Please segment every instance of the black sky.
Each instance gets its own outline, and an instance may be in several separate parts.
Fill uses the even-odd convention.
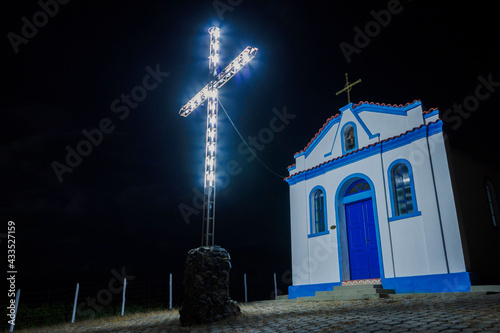
[[[204,107],[185,119],[177,111],[208,81],[208,27],[218,24],[222,30],[222,64],[227,64],[248,45],[260,48],[255,61],[220,90],[220,99],[244,137],[257,136],[283,108],[295,116],[257,155],[275,172],[286,176],[286,166],[293,163],[293,154],[303,148],[327,119],[346,104],[346,96],[334,96],[345,84],[344,72],[349,72],[351,80],[363,79],[351,92],[354,103],[361,100],[399,104],[421,99],[425,108],[438,107],[441,114],[475,93],[479,76],[500,82],[498,13],[493,2],[447,2],[402,0],[388,23],[347,61],[338,45],[343,42],[354,45],[355,27],[362,29],[374,19],[372,11],[379,12],[395,1],[233,1],[233,6],[219,17],[213,1],[71,1],[58,7],[58,12],[15,52],[8,33],[22,34],[24,16],[29,22],[41,8],[37,0],[2,3],[2,85],[0,105],[1,233],[6,233],[8,220],[16,221],[18,284],[27,288],[37,279],[44,288],[80,283],[107,283],[111,270],[123,267],[142,280],[166,278],[171,271],[180,280],[186,251],[200,245],[201,213],[190,216],[188,225],[178,209],[181,204],[193,207],[194,188],[202,191],[205,128]],[[291,268],[290,253],[288,184],[237,150],[241,141],[220,109],[218,171],[237,161],[239,170],[217,194],[216,243],[228,249],[233,258],[233,275],[239,279],[244,272],[271,276],[274,271],[285,285],[282,274]],[[500,86],[456,129],[446,124],[450,136],[458,146],[475,148],[478,157],[490,161],[498,155],[497,123],[500,100]],[[65,163],[67,145],[75,149],[85,137],[81,131],[95,129],[107,117],[114,127],[81,163],[59,181],[52,168],[53,161]],[[144,76],[157,68],[163,73],[159,83],[126,115],[112,112],[113,102],[143,83]]]

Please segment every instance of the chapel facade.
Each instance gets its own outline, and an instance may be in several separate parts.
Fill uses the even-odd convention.
[[[289,176],[285,179],[290,187],[290,205],[293,285],[289,287],[289,298],[314,295],[315,291],[326,291],[349,281],[362,281],[382,284],[385,289],[394,289],[397,293],[416,292],[445,292],[468,291],[475,281],[497,282],[484,257],[490,250],[500,253],[499,213],[495,187],[499,180],[488,176],[488,169],[478,177],[477,194],[460,195],[460,177],[465,175],[453,169],[453,158],[443,132],[443,123],[437,109],[423,110],[421,102],[417,100],[403,105],[396,105],[362,102],[356,104],[350,103],[340,109],[340,113],[328,119],[305,148],[294,155],[295,163],[288,167]],[[482,221],[472,221],[468,215],[471,210],[476,211],[475,217]],[[472,208],[467,209],[462,206],[466,200]],[[471,232],[471,228],[481,229],[477,231]]]

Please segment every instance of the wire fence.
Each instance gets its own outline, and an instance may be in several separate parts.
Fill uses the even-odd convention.
[[[124,281],[117,278],[111,278],[107,284],[90,286],[79,282],[76,305],[75,298],[77,286],[58,289],[45,290],[41,291],[25,288],[21,291],[15,322],[15,329],[32,328],[72,322],[73,312],[75,322],[91,319],[120,315],[122,310]],[[178,277],[144,281],[132,279],[126,281],[125,300],[125,313],[129,314],[157,310],[163,310],[180,307],[183,294],[182,277]],[[239,302],[275,299],[275,294],[286,294],[287,284],[278,277],[268,274],[245,274],[231,275],[230,284],[230,294],[233,299]],[[10,328],[5,320],[3,328]],[[2,304],[3,309],[7,309],[7,304]],[[9,311],[4,311],[8,315]]]

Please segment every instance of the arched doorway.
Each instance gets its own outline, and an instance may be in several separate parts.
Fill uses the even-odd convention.
[[[381,259],[380,244],[378,230],[378,221],[376,213],[375,196],[373,185],[369,178],[363,175],[354,175],[344,180],[339,187],[336,198],[337,202],[338,234],[340,242],[339,252],[341,260],[341,280],[378,279],[383,275],[381,267]]]

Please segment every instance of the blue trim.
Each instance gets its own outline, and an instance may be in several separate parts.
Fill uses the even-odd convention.
[[[339,111],[341,111],[342,114],[343,112],[344,111],[348,109],[351,109],[351,111],[354,105],[354,103],[350,103],[340,108]]]
[[[439,115],[439,110],[437,109],[429,113],[427,113],[423,115],[425,117],[423,117],[424,119],[437,115]]]
[[[421,212],[419,212],[417,204],[415,187],[414,186],[414,181],[411,163],[405,159],[395,159],[390,165],[387,170],[388,188],[389,188],[391,207],[391,217],[389,217],[389,222],[419,215],[421,215]],[[409,174],[412,197],[413,212],[408,214],[400,215],[396,215],[394,201],[393,186],[392,171],[395,166],[400,163],[405,164],[408,169],[408,174]]]
[[[353,163],[357,161],[377,154],[381,152],[381,145],[374,145],[358,151],[355,153],[344,156],[342,156],[317,167],[317,168],[294,175],[290,178],[286,179],[287,182],[290,186],[295,184],[304,180],[310,179],[323,174],[327,172],[349,164]]]
[[[309,234],[308,237],[309,238],[317,237],[320,236],[329,234],[329,230],[325,230],[325,231],[313,234]]]
[[[421,216],[421,211],[417,211],[412,213],[399,216],[392,217],[388,218],[388,221],[391,222],[401,220],[408,218],[419,216]]]
[[[368,198],[372,196],[373,192],[370,190],[366,191],[364,191],[360,193],[358,193],[351,195],[346,196],[342,199],[342,203],[345,204],[363,200]]]
[[[340,121],[340,117],[332,118],[329,122],[319,134],[313,141],[306,150],[295,155],[294,154],[294,158],[298,158],[300,156],[305,155],[306,159],[316,146],[326,134],[332,126],[336,123]]]
[[[443,123],[442,120],[439,119],[438,121],[431,123],[427,126],[427,136],[430,136],[442,132]]]
[[[369,185],[366,181],[362,180],[364,179],[359,179],[359,180],[354,182],[347,188],[345,196],[351,196],[359,193],[362,192],[370,190],[370,188],[366,189],[367,190],[360,190],[359,186],[357,185],[362,184],[361,187],[364,187],[364,184],[367,184],[369,188]],[[349,193],[354,186],[358,191],[356,193],[350,194]]]
[[[378,105],[366,103],[360,105],[355,108],[352,112],[359,113],[365,111],[376,112],[390,114],[403,116],[407,116],[408,111],[417,107],[421,105],[421,101],[416,101],[413,103],[407,105],[403,107],[396,106],[382,105]]]
[[[454,273],[427,275],[390,278],[382,278],[381,283],[385,289],[394,289],[398,293],[429,293],[452,292],[469,292],[471,284],[470,273],[466,272],[461,272],[459,273]]]
[[[318,185],[313,188],[310,193],[309,198],[310,223],[310,231],[308,237],[309,238],[324,235],[329,233],[328,229],[327,212],[327,206],[328,206],[327,202],[326,192],[323,186]],[[313,227],[315,222],[314,219],[314,206],[313,202],[314,198],[313,199],[314,193],[318,190],[319,190],[323,192],[324,215],[324,227],[325,231],[320,232],[316,233],[313,233],[314,228]]]
[[[453,292],[470,292],[471,280],[471,273],[467,272],[460,272],[458,273],[439,274],[416,276],[389,278],[381,278],[381,283],[385,289],[394,289],[396,293],[430,293]],[[340,286],[342,282],[334,282],[330,283],[315,284],[292,286],[288,286],[289,299],[295,299],[299,297],[315,296],[315,292],[320,291],[332,291],[335,286]]]
[[[382,142],[383,146],[383,152],[389,151],[408,144],[412,142],[426,137],[427,133],[427,126],[422,126],[422,127],[414,130],[406,134],[387,141]]]
[[[340,286],[342,282],[332,282],[334,283],[311,284],[307,285],[289,286],[288,289],[288,299],[295,299],[299,297],[315,296],[315,292],[320,291],[333,291],[334,286]]]
[[[334,206],[335,206],[338,251],[339,268],[340,280],[342,281],[343,276],[342,267],[342,258],[339,225],[339,205],[344,209],[345,199],[346,199],[345,195],[347,188],[352,184],[346,185],[347,182],[353,183],[360,178],[366,181],[370,186],[370,190],[359,193],[363,195],[363,199],[371,197],[372,201],[377,244],[380,272],[381,277],[385,276],[383,264],[383,259],[381,249],[380,233],[375,191],[374,185],[370,178],[361,173],[354,173],[345,178],[339,185],[336,190]],[[347,198],[356,196],[356,195],[347,196]],[[341,191],[343,192],[341,197],[340,195]]]
[[[293,170],[296,169],[296,164],[295,164],[291,166],[286,170],[291,171]]]
[[[344,124],[341,130],[341,141],[342,151],[342,155],[346,154],[348,152],[353,151],[358,149],[358,145],[357,128],[355,123],[351,121]],[[348,150],[345,150],[345,143],[346,145],[345,138],[345,133],[346,129],[348,126],[352,126],[353,128],[354,134],[355,146],[352,148]]]
[[[363,121],[362,121],[357,112],[352,111],[352,112],[355,117],[367,134],[370,140],[376,137],[379,137],[380,135],[379,133],[373,134],[371,132],[367,127]]]
[[[338,133],[340,126],[340,122],[339,125],[337,127],[336,132],[334,136],[333,143],[332,141],[332,146],[330,152],[329,152],[323,156],[326,157],[327,157],[331,155],[333,151],[335,144]]]

